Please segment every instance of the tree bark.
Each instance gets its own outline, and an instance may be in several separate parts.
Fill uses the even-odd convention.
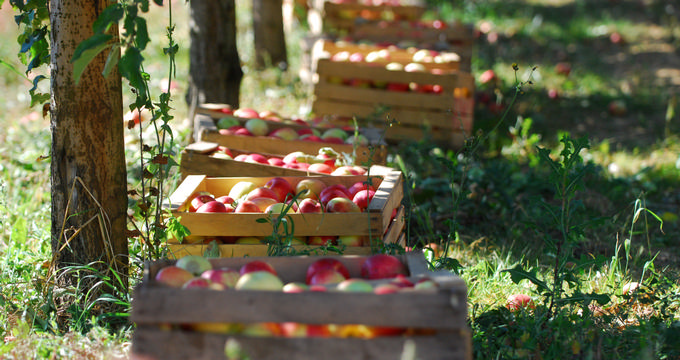
[[[117,272],[123,282],[117,290],[127,292],[128,250],[126,233],[127,191],[127,178],[125,161],[122,92],[121,80],[116,67],[107,78],[101,75],[109,52],[100,53],[88,66],[77,85],[74,80],[71,60],[77,45],[93,34],[92,25],[99,15],[112,1],[70,0],[51,0],[50,4],[51,38],[51,102],[50,106],[52,139],[51,156],[51,243],[57,286],[74,286],[88,298],[63,300],[89,303],[104,293],[111,293],[117,289],[94,285],[100,279],[85,276],[93,273],[73,272],[73,266],[88,265],[96,272],[113,277],[111,271]],[[113,25],[111,33],[118,42],[118,29]],[[111,311],[100,303],[97,308],[104,312]]]
[[[257,69],[263,69],[269,66],[274,66],[286,71],[288,67],[288,63],[284,30],[283,19],[282,0],[253,0],[252,14],[253,16],[254,40],[255,58],[255,65]]]
[[[234,0],[204,0],[200,1],[190,1],[190,56],[189,87],[186,98],[192,113],[196,106],[205,103],[226,103],[235,108],[239,108],[239,98],[240,86],[243,75],[237,48],[236,37],[236,16]]]

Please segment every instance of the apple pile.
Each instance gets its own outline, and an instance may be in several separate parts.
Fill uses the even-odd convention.
[[[389,71],[402,72],[427,72],[440,75],[446,73],[447,70],[437,68],[429,69],[423,64],[432,63],[441,63],[455,61],[459,61],[460,57],[454,53],[441,53],[435,50],[419,49],[413,53],[411,61],[405,64],[397,61],[392,61],[389,47],[374,50],[369,52],[365,55],[361,52],[351,52],[347,50],[339,51],[330,56],[330,60],[336,62],[347,62],[367,64],[373,66],[382,66]],[[327,81],[333,84],[341,84],[347,86],[363,88],[383,89],[388,91],[439,94],[443,93],[443,87],[439,84],[421,84],[414,82],[397,82],[375,81],[370,79],[358,78],[349,78],[332,75],[327,78]]]
[[[348,187],[341,184],[327,185],[320,179],[311,177],[302,179],[294,186],[283,177],[274,177],[267,181],[264,186],[258,186],[250,181],[241,181],[233,185],[226,194],[217,194],[201,193],[197,194],[191,199],[187,211],[201,213],[251,213],[280,214],[290,203],[290,210],[296,213],[338,213],[361,212],[366,210],[376,191],[375,187],[362,181],[357,182]],[[291,204],[292,199],[296,200]],[[352,170],[351,166],[348,171]]]
[[[216,150],[209,155],[216,158],[281,167],[331,175],[362,175],[366,173],[366,169],[359,166],[351,166],[346,164],[345,159],[331,148],[321,148],[317,155],[312,155],[299,151],[293,152],[283,156],[266,155],[259,153],[237,153],[237,150],[232,150],[224,146],[218,146]]]
[[[334,144],[357,144],[363,146],[367,146],[369,142],[365,135],[360,134],[356,136],[350,133],[350,131],[340,128],[332,127],[321,129],[311,127],[309,123],[301,119],[288,120],[288,121],[303,126],[298,129],[291,127],[279,127],[271,130],[269,122],[285,122],[281,116],[275,112],[269,111],[259,112],[251,108],[241,108],[233,110],[228,107],[224,107],[220,112],[225,114],[215,122],[220,134],[227,135],[254,136],[260,136],[280,139],[290,141],[298,140],[303,141],[310,141]],[[314,122],[318,122],[323,119],[314,119]]]
[[[264,259],[254,259],[247,262],[238,269],[226,267],[213,267],[212,263],[202,256],[190,255],[179,259],[175,264],[161,268],[155,276],[155,281],[165,286],[182,289],[194,289],[199,288],[220,291],[274,291],[288,293],[321,292],[355,292],[372,293],[378,295],[417,291],[430,292],[438,290],[438,284],[429,277],[410,278],[407,267],[394,255],[378,254],[366,257],[360,268],[360,276],[352,277],[349,270],[342,261],[333,257],[320,257],[307,267],[305,279],[298,279],[284,283],[275,268]],[[338,325],[334,324],[316,325],[287,322],[281,323],[235,324],[203,323],[190,324],[184,327],[195,331],[214,332],[255,336],[309,337],[357,337],[370,338],[378,336],[390,336],[403,334],[413,329],[384,327],[361,325]]]

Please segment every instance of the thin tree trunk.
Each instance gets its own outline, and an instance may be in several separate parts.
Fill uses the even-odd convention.
[[[70,302],[89,303],[104,293],[110,293],[116,289],[94,285],[100,279],[84,276],[93,274],[87,271],[78,273],[68,270],[80,265],[91,265],[94,271],[110,276],[116,271],[123,281],[117,290],[127,291],[128,251],[126,234],[127,180],[124,150],[122,88],[121,79],[116,69],[106,78],[101,75],[109,52],[103,52],[90,63],[77,85],[73,78],[72,56],[78,44],[92,35],[92,25],[99,15],[112,1],[66,0],[51,0],[50,5],[51,37],[51,124],[52,136],[51,159],[51,242],[57,286],[64,287],[76,286],[80,294],[88,294],[87,298],[62,299],[67,307]],[[98,304],[96,308],[108,313],[106,304]],[[110,31],[118,41],[118,29],[114,26]]]
[[[282,0],[253,0],[253,5],[252,10],[253,18],[255,61],[256,68],[261,69],[270,66],[278,67],[283,70],[288,69],[288,63],[284,30],[283,19]]]
[[[205,103],[226,103],[235,108],[239,108],[239,98],[240,86],[243,75],[237,48],[236,37],[236,16],[234,0],[204,0],[200,1],[190,1],[190,56],[189,87],[186,98],[191,114],[198,105]]]

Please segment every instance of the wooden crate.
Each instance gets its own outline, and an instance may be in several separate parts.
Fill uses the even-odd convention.
[[[218,196],[227,193],[232,186],[240,181],[251,181],[260,186],[265,184],[271,177],[208,177],[204,175],[188,175],[170,197],[169,209],[191,233],[191,237],[183,244],[172,238],[168,240],[168,249],[172,257],[178,258],[190,254],[203,254],[211,245],[203,243],[204,239],[215,237],[258,237],[263,238],[272,235],[273,229],[271,223],[260,223],[257,219],[267,219],[268,215],[257,213],[194,213],[186,211],[192,198],[200,192],[207,192]],[[403,177],[401,172],[386,168],[374,168],[377,174],[369,173],[376,190],[374,197],[365,212],[357,213],[287,214],[294,225],[294,237],[318,236],[360,236],[380,240],[385,244],[393,244],[405,245],[403,230],[405,225],[404,219],[403,194]],[[268,248],[267,244],[225,244],[217,246],[221,257],[256,256],[266,256]],[[321,176],[316,177],[328,185],[341,184],[348,186],[356,182],[367,180],[367,176]],[[367,242],[366,246],[354,246],[344,249],[343,254],[369,254],[374,250]],[[296,250],[316,251],[318,247],[306,245],[295,245]],[[309,177],[283,177],[294,186],[301,180]]]
[[[330,147],[339,153],[346,154],[354,160],[354,164],[361,165],[385,164],[387,157],[387,147],[383,141],[382,131],[378,129],[360,129],[360,133],[367,137],[372,145],[366,146],[297,140],[285,140],[271,137],[249,136],[227,135],[220,133],[211,117],[203,114],[196,114],[198,141],[211,142],[231,148],[255,152],[279,155],[284,155],[296,151],[301,151],[308,154],[316,154],[321,148]],[[277,126],[289,126],[284,123]],[[346,122],[343,126],[350,126]]]
[[[272,177],[279,176],[283,177],[288,176],[328,176],[328,174],[263,164],[246,162],[212,156],[212,152],[216,150],[218,146],[216,143],[208,143],[200,141],[187,145],[181,153],[180,168],[180,174],[182,179],[189,175],[204,175],[212,177],[231,177],[235,176]],[[380,165],[373,165],[371,168],[371,174],[378,174],[385,173],[390,168]],[[253,152],[234,149],[229,149],[234,156],[241,154],[249,154]],[[281,155],[277,155],[258,153],[267,157],[273,156],[282,157]]]
[[[317,66],[318,81],[315,85],[312,112],[318,116],[326,116],[340,123],[354,117],[359,118],[361,127],[375,127],[385,131],[385,139],[389,142],[423,139],[426,133],[423,128],[429,129],[432,139],[454,148],[463,146],[465,136],[470,134],[473,128],[474,102],[473,96],[475,84],[473,75],[458,71],[440,71],[442,73],[393,71],[381,67],[363,63],[345,62],[335,62],[328,59],[319,59]],[[349,73],[355,78],[364,79],[374,82],[428,85],[436,84],[442,86],[442,93],[426,93],[411,91],[390,91],[383,88],[372,88],[356,87],[332,80]]]
[[[425,6],[420,2],[411,2],[411,4],[404,4],[399,6],[383,5],[367,5],[355,3],[351,3],[339,4],[323,0],[313,0],[313,4],[308,13],[308,22],[311,33],[316,35],[321,34],[343,35],[352,31],[356,24],[364,21],[381,20],[417,20],[421,18],[426,10]]]
[[[163,287],[152,279],[162,267],[172,265],[174,261],[159,261],[145,265],[143,282],[134,290],[131,319],[136,325],[132,340],[132,354],[147,359],[225,359],[225,345],[228,340],[238,343],[250,360],[274,360],[285,359],[308,360],[332,360],[361,359],[384,360],[403,359],[402,354],[407,347],[413,350],[417,359],[440,360],[472,360],[470,331],[467,325],[467,287],[463,280],[447,272],[429,272],[422,252],[414,252],[399,256],[409,269],[409,278],[414,281],[426,276],[438,283],[437,290],[422,292],[414,291],[380,295],[369,293],[317,292],[293,293],[234,290],[219,291],[204,289],[185,290]],[[191,331],[191,324],[204,323],[281,323],[285,322],[308,324],[362,324],[370,326],[401,327],[427,330],[419,333],[371,338],[309,337],[288,338],[284,337],[251,337],[239,334]],[[312,257],[274,257],[264,259],[275,267],[283,282],[304,281],[307,267],[316,259]],[[340,256],[336,257],[347,266],[352,277],[358,277],[364,256]],[[237,268],[254,258],[212,259],[213,266]]]

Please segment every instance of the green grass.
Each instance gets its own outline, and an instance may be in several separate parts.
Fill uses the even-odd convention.
[[[668,26],[660,40],[649,36],[651,24],[670,25],[663,11],[664,1],[648,1],[648,6],[639,9],[632,1],[561,1],[481,1],[431,2],[444,18],[456,18],[479,25],[490,22],[499,39],[491,44],[483,33],[475,44],[474,74],[493,68],[502,80],[496,88],[478,83],[478,92],[501,93],[509,114],[494,133],[488,133],[502,116],[477,103],[475,116],[476,130],[487,136],[476,151],[449,151],[425,142],[404,144],[392,149],[407,178],[408,229],[411,245],[439,244],[448,248],[444,256],[431,258],[433,266],[447,268],[465,278],[469,291],[469,323],[473,331],[473,350],[477,359],[503,358],[596,359],[643,358],[676,359],[680,356],[680,287],[678,283],[680,179],[677,114],[666,120],[674,88],[656,78],[654,71],[665,66],[654,62],[648,69],[634,66],[641,50],[660,41],[671,42],[674,28]],[[66,359],[125,358],[131,330],[108,331],[106,323],[74,308],[72,314],[85,317],[74,323],[71,332],[61,332],[55,322],[57,309],[52,300],[50,262],[49,160],[38,161],[50,151],[49,121],[31,113],[27,91],[30,83],[5,67],[0,67],[0,110],[3,131],[0,135],[0,254],[1,286],[0,299],[0,352],[3,358],[61,358]],[[550,313],[546,295],[531,280],[514,281],[508,269],[521,269],[548,283],[553,276],[554,255],[547,241],[560,238],[545,206],[559,204],[547,165],[540,162],[535,145],[560,152],[559,139],[567,132],[574,138],[587,134],[592,146],[580,155],[592,168],[575,194],[574,235],[569,241],[574,256],[564,258],[575,265],[561,272],[577,280],[564,287],[567,294],[599,294],[610,300],[601,304],[571,298]],[[290,71],[253,72],[249,4],[237,1],[239,35],[238,44],[245,74],[241,90],[241,105],[295,115],[309,103],[310,94],[297,77],[301,56],[299,42],[305,34],[299,29],[288,36]],[[183,126],[187,110],[183,98],[188,70],[188,13],[182,1],[173,8],[179,42],[177,92],[174,101],[177,133],[182,141],[188,132]],[[167,75],[161,51],[167,14],[155,6],[150,16],[153,46],[145,55],[154,90]],[[0,58],[21,70],[17,57],[16,29],[7,25],[8,14],[2,12]],[[504,307],[508,294],[529,293],[537,307],[514,313]],[[625,117],[613,117],[606,112],[608,103],[623,98],[629,110]],[[510,103],[518,81],[527,81],[532,67],[539,66],[515,104]],[[629,44],[617,48],[606,38],[613,29],[621,33]],[[562,60],[573,64],[568,78],[555,73],[554,65]],[[621,294],[623,283],[641,281],[641,291],[632,295]],[[560,100],[547,97],[547,89],[559,89]],[[129,162],[135,162],[136,150],[130,141]],[[139,243],[130,243],[133,256],[139,253]],[[137,277],[142,264],[133,260]],[[648,210],[635,214],[641,203]],[[662,228],[655,215],[664,220]]]

